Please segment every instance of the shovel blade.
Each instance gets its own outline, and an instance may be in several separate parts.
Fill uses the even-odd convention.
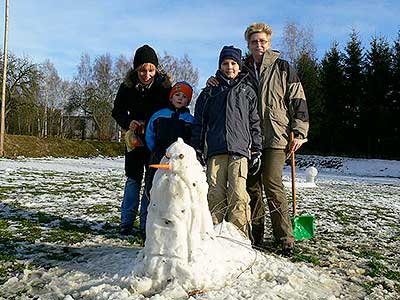
[[[300,240],[313,238],[314,236],[314,216],[310,215],[303,215],[301,216],[292,216],[291,219],[292,223],[293,233],[295,240]]]

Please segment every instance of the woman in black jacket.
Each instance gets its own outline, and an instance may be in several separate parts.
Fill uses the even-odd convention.
[[[134,58],[134,66],[128,73],[124,81],[120,86],[114,102],[114,106],[112,112],[113,117],[123,130],[134,132],[141,141],[141,146],[136,147],[125,152],[125,173],[127,177],[121,208],[121,235],[128,235],[132,233],[134,221],[136,217],[140,201],[140,191],[144,173],[144,169],[147,165],[149,158],[149,150],[144,139],[146,125],[150,118],[155,112],[169,105],[168,96],[171,89],[171,82],[167,77],[159,73],[157,69],[158,65],[158,59],[154,49],[147,45],[144,45],[136,50]],[[141,208],[140,217],[140,229],[144,234],[144,217],[145,213]]]

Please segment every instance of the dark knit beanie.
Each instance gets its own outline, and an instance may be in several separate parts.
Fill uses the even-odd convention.
[[[242,54],[241,50],[232,46],[224,46],[221,51],[220,53],[219,60],[219,68],[220,68],[223,61],[223,60],[227,59],[231,59],[238,63],[238,64],[241,69],[242,65]]]
[[[143,46],[137,49],[134,56],[134,68],[135,70],[141,65],[145,63],[152,63],[157,69],[158,65],[158,59],[156,53],[153,48],[147,45],[143,45]]]

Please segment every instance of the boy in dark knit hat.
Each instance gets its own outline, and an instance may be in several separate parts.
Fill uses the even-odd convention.
[[[133,233],[133,224],[136,217],[140,201],[140,191],[143,179],[145,166],[147,171],[150,154],[149,150],[145,143],[145,128],[150,118],[155,112],[168,105],[168,98],[171,88],[171,84],[168,78],[157,70],[158,64],[158,59],[155,51],[149,45],[144,45],[136,50],[134,58],[133,68],[129,70],[124,81],[120,86],[113,105],[112,116],[123,130],[133,132],[143,143],[125,152],[125,173],[127,177],[121,208],[121,235],[128,235]],[[145,211],[141,207],[140,218],[140,229],[144,232],[144,225]]]
[[[240,72],[242,64],[241,50],[231,46],[224,46],[219,57],[219,69],[216,76],[220,84],[214,87],[210,86],[203,89],[196,102],[191,143],[196,150],[201,162],[205,147],[207,144],[207,177],[209,186],[208,201],[214,224],[218,224],[225,219],[235,225],[248,237],[250,232],[250,215],[249,196],[246,191],[246,181],[248,169],[248,160],[253,154],[260,156],[261,146],[261,136],[259,118],[257,111],[256,94],[252,86],[248,81],[248,75]]]
[[[169,96],[170,103],[168,107],[157,111],[150,119],[147,126],[145,135],[146,143],[151,152],[150,159],[150,164],[158,164],[165,154],[167,148],[173,143],[177,141],[178,137],[181,137],[185,143],[190,143],[191,133],[191,125],[193,121],[193,117],[190,113],[188,106],[192,98],[193,90],[190,84],[184,81],[180,81],[173,86]],[[156,169],[150,168],[146,175],[144,193],[141,202],[141,204],[146,211],[144,221],[146,221],[147,213],[147,209],[150,199],[150,192],[154,175],[155,175]]]

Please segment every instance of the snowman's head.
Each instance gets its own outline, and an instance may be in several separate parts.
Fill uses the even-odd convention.
[[[185,143],[182,138],[178,138],[177,141],[170,145],[167,149],[165,155],[159,164],[155,165],[150,165],[151,167],[170,170],[172,172],[178,174],[182,176],[187,175],[198,169],[203,169],[197,159],[195,150],[190,146]]]

